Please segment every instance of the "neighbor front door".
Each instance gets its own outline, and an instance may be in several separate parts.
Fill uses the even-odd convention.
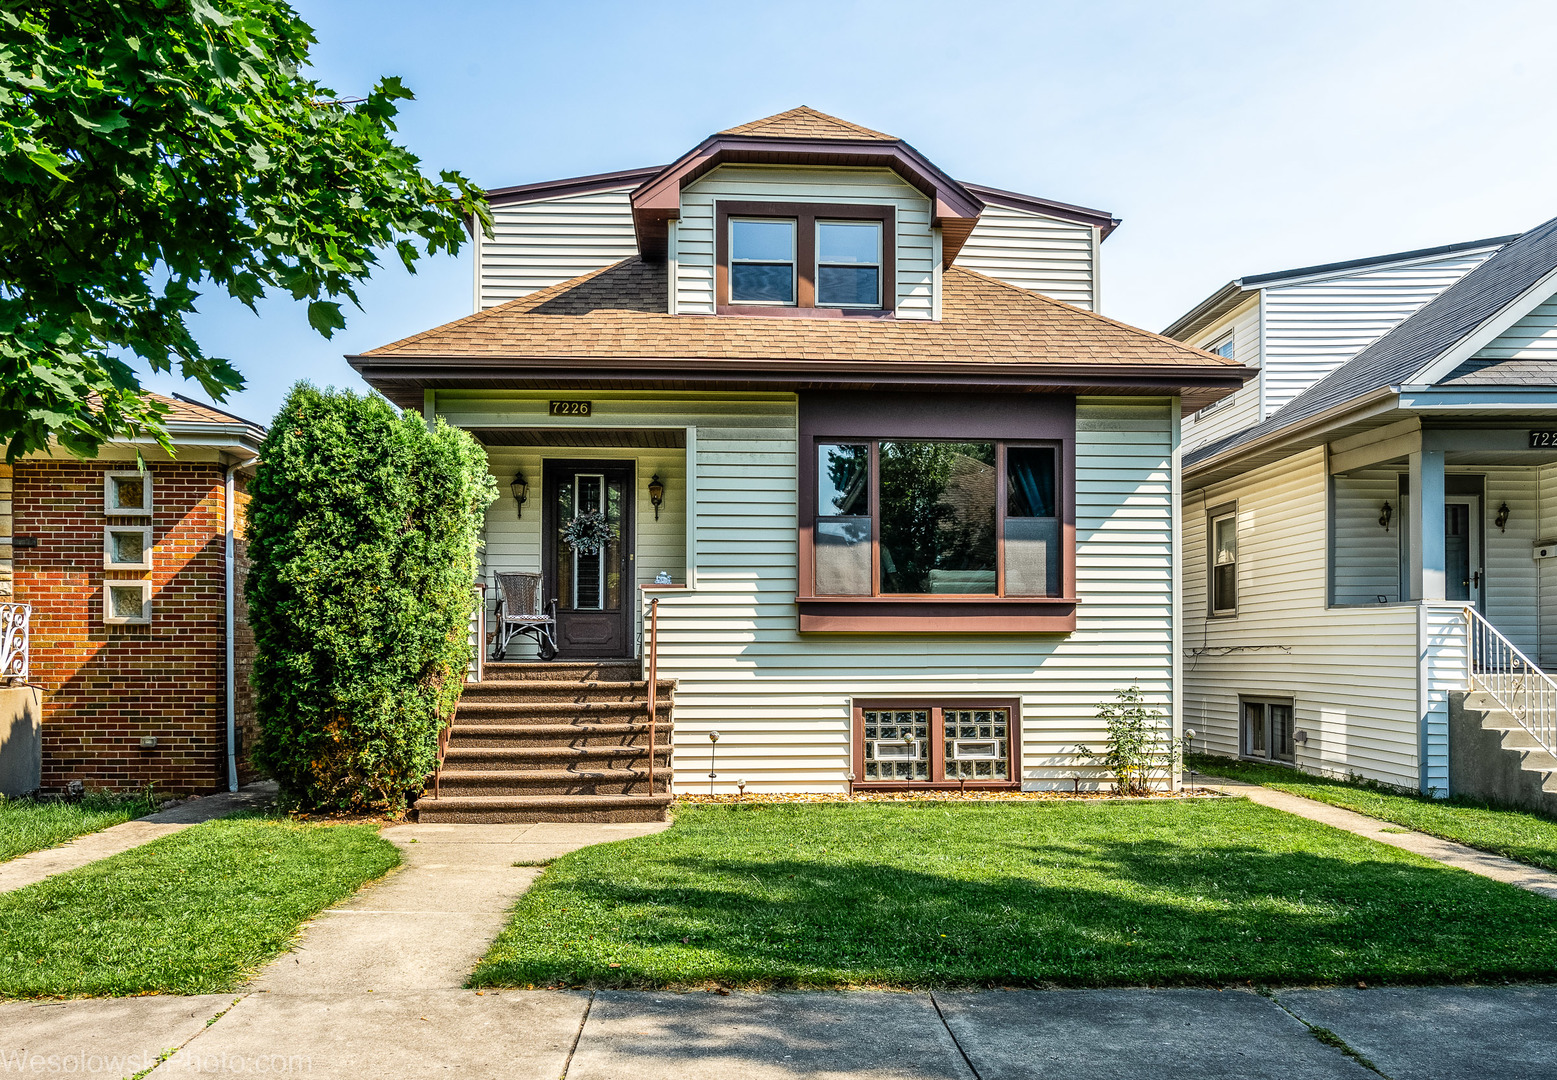
[[[557,627],[558,657],[564,659],[626,658],[632,655],[632,603],[636,592],[633,575],[632,522],[633,462],[627,461],[550,460],[543,465],[543,567],[548,595],[558,600]],[[590,543],[572,543],[567,535],[570,523],[589,515],[601,515],[614,537],[590,550]]]
[[[1480,499],[1475,496],[1451,496],[1445,498],[1445,598],[1452,601],[1466,601],[1479,608],[1484,590],[1484,572],[1482,564]]]

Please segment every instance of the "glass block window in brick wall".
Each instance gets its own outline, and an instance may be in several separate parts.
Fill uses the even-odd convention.
[[[1018,713],[1016,702],[958,700],[914,702],[904,701],[855,702],[856,785],[942,785],[960,788],[969,785],[1016,785],[1019,780],[1019,743],[1013,739],[1013,719]]]
[[[112,516],[150,516],[152,509],[152,482],[150,473],[141,471],[104,473],[104,514]]]
[[[867,782],[903,782],[928,781],[930,777],[930,711],[923,709],[863,710],[864,746],[863,775]]]

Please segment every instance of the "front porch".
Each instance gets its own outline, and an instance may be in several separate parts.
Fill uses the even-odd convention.
[[[1496,798],[1546,810],[1557,809],[1557,685],[1545,672],[1557,666],[1557,453],[1538,427],[1483,426],[1470,419],[1436,423],[1419,420],[1329,443],[1328,598],[1330,609],[1391,608],[1416,625],[1416,675],[1421,787],[1426,791]]]

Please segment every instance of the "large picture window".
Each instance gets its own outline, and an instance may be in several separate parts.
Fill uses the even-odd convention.
[[[1048,597],[1061,595],[1062,565],[1058,447],[988,441],[882,439],[865,441],[818,441],[813,544],[815,596],[987,596]]]
[[[1013,728],[1020,711],[1017,701],[933,700],[917,701],[856,701],[854,711],[855,787],[906,786],[968,787],[1018,786],[1020,762]]]

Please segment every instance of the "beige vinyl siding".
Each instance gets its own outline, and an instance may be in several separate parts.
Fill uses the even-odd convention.
[[[1260,408],[1262,372],[1229,397],[1185,417],[1182,433],[1182,443],[1186,452],[1253,426],[1261,420]],[[1257,293],[1218,322],[1215,327],[1189,342],[1198,348],[1211,348],[1232,333],[1235,361],[1257,369],[1262,365],[1259,297]]]
[[[1476,354],[1476,358],[1534,360],[1557,362],[1557,297],[1543,303],[1518,321]]]
[[[1092,226],[989,203],[985,207],[973,231],[958,254],[954,265],[1094,311],[1096,231]]]
[[[1334,529],[1332,543],[1333,602],[1339,606],[1380,604],[1401,601],[1401,537],[1407,521],[1399,501],[1399,471],[1390,470],[1367,470],[1333,478]],[[1385,502],[1392,507],[1392,518],[1388,531],[1378,524]]]
[[[1486,248],[1435,259],[1378,267],[1265,289],[1265,371],[1264,418],[1271,414],[1346,361],[1484,261],[1496,248]]]
[[[1355,771],[1378,780],[1413,787],[1417,784],[1416,662],[1418,609],[1410,604],[1328,609],[1326,551],[1328,488],[1322,448],[1304,452],[1186,496],[1184,511],[1185,726],[1197,730],[1196,745],[1223,754],[1239,753],[1239,696],[1292,699],[1295,728],[1308,733],[1309,742],[1295,746],[1299,766],[1335,774]],[[1207,509],[1237,503],[1239,561],[1237,615],[1224,618],[1207,618]]]
[[[844,790],[850,765],[851,701],[857,697],[1017,697],[1022,702],[1023,777],[1031,787],[1069,787],[1074,772],[1090,787],[1101,770],[1074,757],[1077,744],[1102,744],[1097,706],[1133,682],[1166,710],[1172,696],[1172,404],[1170,400],[1084,399],[1078,404],[1077,459],[1078,629],[1070,635],[799,634],[797,628],[797,408],[794,396],[596,393],[594,423],[602,426],[695,427],[695,590],[666,593],[661,603],[661,673],[678,680],[675,709],[675,779],[682,790],[707,791],[710,730],[719,730],[717,791],[732,791],[742,777],[753,791]],[[547,424],[544,401],[518,393],[438,392],[438,412],[463,426]],[[506,498],[488,515],[488,567],[538,559],[537,539],[525,540]],[[688,482],[667,480],[667,509],[674,513]],[[534,493],[524,521],[540,518]],[[504,470],[520,459],[494,456]]]
[[[628,186],[618,189],[493,207],[493,238],[479,237],[477,244],[477,310],[484,309],[617,262],[637,253]]]
[[[896,289],[898,318],[930,319],[934,313],[935,260],[929,199],[889,170],[851,167],[799,168],[788,166],[723,165],[694,182],[683,191],[677,233],[678,260],[676,302],[679,314],[713,314],[715,310],[714,279],[715,245],[715,200],[841,203],[896,206]]]

